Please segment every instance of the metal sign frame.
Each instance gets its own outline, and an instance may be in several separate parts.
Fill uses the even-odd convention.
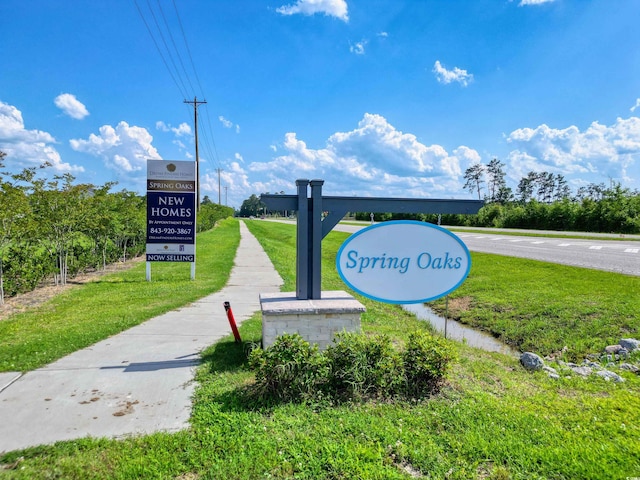
[[[294,210],[298,211],[296,249],[296,299],[321,299],[321,241],[339,222],[349,212],[360,211],[371,212],[412,213],[453,214],[476,214],[485,202],[481,200],[432,199],[389,198],[322,196],[322,187],[324,180],[296,179],[297,195],[288,195],[266,194],[261,195],[261,200],[270,210]],[[309,185],[311,189],[311,194],[308,198]],[[323,212],[329,212],[323,219]]]

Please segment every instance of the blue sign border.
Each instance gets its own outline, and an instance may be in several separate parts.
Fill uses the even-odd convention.
[[[373,300],[385,303],[394,304],[409,304],[424,303],[438,299],[447,295],[458,288],[467,278],[471,268],[471,255],[465,243],[457,236],[448,230],[437,225],[429,223],[410,220],[395,220],[372,225],[352,234],[341,246],[336,256],[336,266],[339,276],[345,284],[358,293]],[[460,281],[450,289],[436,296],[413,300],[398,300],[386,299],[374,296],[363,291],[356,287],[346,279],[342,272],[339,261],[343,251],[352,240],[359,236],[377,228],[382,228],[400,224],[409,224],[437,230],[447,234],[460,244],[467,257],[467,268]]]

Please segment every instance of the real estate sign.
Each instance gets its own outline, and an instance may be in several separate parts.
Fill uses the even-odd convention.
[[[147,160],[147,227],[146,258],[147,262],[195,262],[196,204],[196,173],[195,162],[183,161]]]
[[[337,269],[344,282],[354,290],[370,298],[387,303],[420,303],[430,301],[446,295],[460,286],[470,272],[471,260],[467,247],[457,236],[445,229],[432,224],[414,221],[392,221],[374,225],[359,231],[347,239],[340,249],[336,259]]]

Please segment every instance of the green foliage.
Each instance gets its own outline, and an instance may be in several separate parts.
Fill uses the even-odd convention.
[[[115,183],[108,183],[99,187],[88,184],[76,184],[73,175],[54,176],[53,180],[47,181],[38,178],[36,169],[31,168],[5,178],[0,174],[0,304],[4,299],[4,295],[10,296],[30,290],[52,274],[56,284],[66,284],[68,276],[92,269],[104,268],[107,264],[136,257],[144,253],[146,242],[146,198],[129,191],[109,192]],[[197,233],[212,229],[218,221],[233,216],[233,208],[207,203],[202,206],[197,218]]]
[[[410,334],[405,351],[403,353],[403,360],[405,371],[407,393],[416,395],[438,389],[451,364],[456,358],[456,354],[450,343],[442,338],[429,335],[424,332],[417,331]]]
[[[256,393],[260,396],[271,398],[281,401],[298,401],[312,398],[318,393],[322,391],[328,375],[328,368],[326,360],[319,352],[316,344],[312,346],[297,334],[285,334],[277,338],[272,346],[265,350],[258,348],[251,351],[249,359],[251,368],[255,370],[256,379],[254,388]]]
[[[213,203],[205,203],[203,202],[197,215],[197,231],[200,232],[212,229],[218,221],[227,218],[232,217],[234,212],[233,208]]]
[[[476,215],[438,214],[408,214],[374,213],[375,222],[394,220],[414,220],[451,226],[465,226],[595,232],[630,234],[640,233],[640,192],[627,189],[617,185],[607,188],[603,186],[592,186],[573,200],[567,192],[565,182],[561,175],[548,177],[551,174],[536,174],[530,171],[530,177],[524,178],[519,187],[520,201],[514,202],[508,188],[501,184],[499,170],[496,174],[497,181],[491,181],[490,196],[486,198],[487,202]],[[478,168],[475,168],[469,187],[474,193],[478,188]],[[370,221],[370,212],[355,212],[355,220]],[[533,195],[536,191],[540,192],[538,196]],[[538,182],[542,182],[541,186],[536,186]]]
[[[262,203],[259,197],[254,194],[252,194],[248,199],[244,200],[242,204],[239,212],[239,216],[243,217],[258,216],[265,211],[266,205]]]
[[[349,402],[373,399],[391,399],[399,397],[418,397],[435,392],[439,389],[451,363],[455,358],[452,348],[446,340],[435,338],[425,332],[416,332],[410,335],[406,350],[402,352],[396,349],[387,335],[368,336],[360,333],[342,332],[337,335],[333,343],[323,352],[319,352],[316,345],[312,346],[298,334],[286,334],[277,338],[273,345],[265,350],[258,348],[250,352],[249,365],[255,372],[255,382],[251,389],[254,398],[287,402]]]
[[[348,332],[342,332],[337,335],[333,344],[328,347],[326,354],[331,366],[331,376],[330,383],[333,395],[338,399],[347,400],[357,400],[375,397],[388,398],[398,393],[402,389],[404,371],[400,355],[393,346],[389,337],[384,335],[369,336]]]

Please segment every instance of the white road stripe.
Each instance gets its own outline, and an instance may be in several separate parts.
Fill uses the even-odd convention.
[[[626,253],[639,253],[640,251],[640,249],[636,248],[628,248],[623,251]]]
[[[595,250],[599,250],[603,248],[602,246],[590,246],[589,249]]]
[[[562,243],[557,245],[560,247],[566,247],[571,245],[568,243]]]

